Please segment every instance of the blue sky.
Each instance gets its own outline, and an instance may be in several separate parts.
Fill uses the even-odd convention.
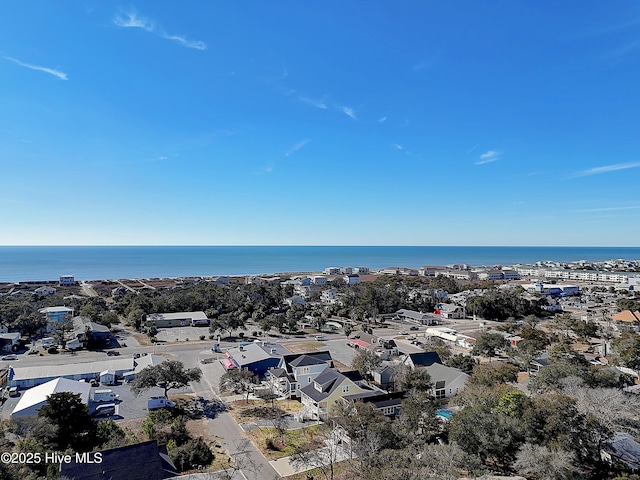
[[[640,134],[640,4],[633,1],[596,2],[448,1],[301,1],[182,2],[4,1],[0,22],[0,245],[640,245]]]

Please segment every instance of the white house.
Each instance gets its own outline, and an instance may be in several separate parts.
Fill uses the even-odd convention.
[[[75,280],[74,275],[60,275],[59,280],[59,285],[62,286],[74,286],[75,284]]]
[[[346,284],[349,285],[354,285],[360,283],[360,278],[358,274],[348,274],[343,277],[343,278]]]
[[[456,368],[448,367],[436,362],[428,366],[424,367],[430,375],[433,384],[432,393],[436,399],[448,398],[452,397],[463,390],[469,377],[470,376]]]

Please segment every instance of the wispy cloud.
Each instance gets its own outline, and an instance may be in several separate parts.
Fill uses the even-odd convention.
[[[479,144],[475,144],[477,145],[474,145],[471,149],[467,151],[467,154],[469,154],[476,150],[479,146]]]
[[[165,39],[173,41],[184,47],[199,50],[204,50],[208,47],[205,42],[197,40],[190,40],[183,35],[171,34],[156,26],[155,22],[147,18],[139,16],[137,13],[132,11],[133,12],[122,12],[115,15],[112,20],[115,25],[122,28],[139,28],[151,33],[153,33]]]
[[[205,42],[193,40],[189,40],[185,37],[181,35],[171,35],[164,33],[159,35],[163,38],[174,41],[185,47],[200,50],[206,50],[207,46]]]
[[[327,109],[328,107],[325,101],[326,100],[317,100],[313,99],[301,95],[297,97],[300,101],[304,103],[320,109]]]
[[[303,139],[291,147],[285,154],[287,157],[291,155],[299,150],[308,144],[311,141],[308,139]]]
[[[353,119],[357,119],[357,117],[353,108],[346,106],[336,106],[341,112]]]
[[[253,174],[260,175],[270,174],[274,171],[274,167],[275,168],[273,164],[269,163],[264,166],[259,170],[255,172]]]
[[[11,57],[4,56],[3,58],[16,64],[23,67],[38,71],[41,71],[57,77],[63,80],[68,80],[67,74],[63,72],[56,70],[36,65],[25,63],[21,61]]]
[[[628,163],[625,163],[609,165],[598,167],[596,167],[582,171],[573,173],[570,177],[574,178],[576,177],[580,177],[603,174],[615,171],[623,170],[640,167],[640,162],[632,162]]]
[[[378,120],[379,123],[383,123],[387,120],[387,116],[383,116],[382,118],[381,116]]]
[[[399,150],[403,150],[405,148],[402,145],[398,144],[394,144],[394,147]]]
[[[129,12],[125,13],[120,13],[115,15],[113,19],[113,23],[117,26],[125,28],[140,28],[150,32],[154,31],[154,23],[147,19],[146,18],[138,17],[137,13],[133,12]]]
[[[634,205],[630,206],[605,207],[585,209],[581,209],[572,211],[571,213],[589,213],[610,212],[617,211],[636,210],[640,209],[640,205]]]
[[[500,152],[494,150],[490,150],[479,156],[480,160],[474,163],[477,165],[481,165],[491,163],[496,161],[500,159]]]

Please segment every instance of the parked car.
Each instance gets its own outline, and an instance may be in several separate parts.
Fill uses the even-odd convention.
[[[93,413],[91,415],[94,417],[108,416],[112,416],[115,415],[116,409],[116,405],[112,403],[110,404],[104,404],[97,406]]]
[[[403,330],[404,331],[400,331],[399,334],[402,335],[408,335],[408,332]]]
[[[2,357],[2,360],[5,361],[9,361],[18,360],[18,359],[17,355],[16,355],[10,354],[12,355],[7,355]]]
[[[120,352],[118,351],[108,351],[107,354],[109,356],[116,356],[120,355]]]
[[[414,331],[420,330],[419,329],[419,327],[417,326],[411,326],[409,330]]]
[[[91,387],[98,387],[100,384],[98,380],[94,378],[95,379],[91,379],[90,382]]]

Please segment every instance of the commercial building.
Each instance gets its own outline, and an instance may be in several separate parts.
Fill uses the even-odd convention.
[[[147,315],[145,325],[146,327],[167,328],[186,326],[209,326],[210,321],[204,312],[200,311],[195,312],[158,313]]]
[[[57,378],[38,386],[30,389],[22,393],[22,396],[11,414],[11,418],[31,416],[37,415],[40,409],[47,404],[47,397],[55,393],[68,392],[75,394],[79,394],[83,403],[88,404],[90,389],[90,383],[76,381],[63,378]]]

